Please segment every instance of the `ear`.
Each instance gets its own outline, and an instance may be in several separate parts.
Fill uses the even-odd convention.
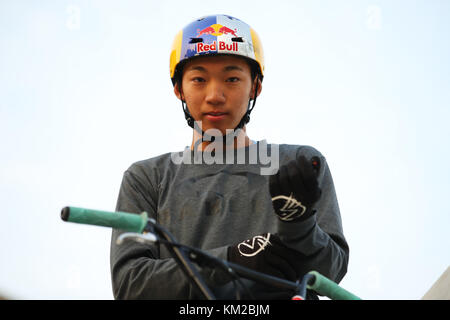
[[[260,78],[258,77],[257,76],[254,80],[252,87],[252,89],[250,93],[250,99],[253,99],[255,95],[255,90],[256,86],[258,87],[257,96],[257,98],[260,94],[262,90],[262,83]]]
[[[180,86],[178,82],[176,82],[174,86],[174,93],[177,97],[179,99],[183,101],[184,100],[183,97],[182,91]]]

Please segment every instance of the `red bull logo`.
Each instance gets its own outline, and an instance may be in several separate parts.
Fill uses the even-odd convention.
[[[199,37],[202,35],[207,35],[220,36],[224,34],[230,34],[236,37],[237,37],[236,33],[236,29],[233,30],[227,27],[220,24],[214,24],[212,25],[207,27],[201,30],[197,29],[197,37]]]
[[[211,51],[215,51],[219,50],[224,51],[224,50],[238,52],[238,42],[227,43],[223,41],[213,41],[213,43],[209,44],[200,43],[196,43],[196,49],[197,53],[201,53]],[[218,24],[214,24],[201,30],[197,29],[197,38],[203,35],[210,35],[214,36],[231,35],[237,37],[236,31],[238,30],[234,29],[234,30],[222,25]]]
[[[220,41],[218,43],[218,48],[216,42],[214,40],[212,44],[197,43],[196,46],[196,51],[199,53],[210,51],[216,51],[217,49],[222,51],[224,50],[237,52],[238,50],[238,43],[234,42],[230,44]]]

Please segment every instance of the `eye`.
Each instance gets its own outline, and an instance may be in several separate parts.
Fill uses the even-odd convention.
[[[228,82],[236,82],[240,81],[240,78],[236,77],[231,77],[226,80]]]
[[[205,81],[205,79],[201,77],[195,77],[190,80],[195,83],[200,83]]]

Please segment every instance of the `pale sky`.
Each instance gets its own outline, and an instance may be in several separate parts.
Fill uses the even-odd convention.
[[[196,18],[209,14],[224,13],[245,21],[258,32],[265,50],[266,72],[262,91],[247,127],[248,134],[253,140],[314,146],[326,157],[332,173],[343,220],[344,233],[350,246],[349,271],[340,285],[364,299],[420,299],[450,264],[450,168],[449,126],[450,114],[450,1],[360,0],[325,1],[231,1],[207,4],[203,1],[134,1],[84,0],[61,1],[1,0],[0,5],[0,198],[2,205],[0,242],[0,295],[15,299],[112,299],[109,263],[110,229],[62,222],[59,216],[61,208],[68,205],[114,211],[123,172],[134,162],[181,149],[190,144],[191,130],[186,124],[179,101],[174,96],[169,76],[169,51],[172,40],[177,31]]]

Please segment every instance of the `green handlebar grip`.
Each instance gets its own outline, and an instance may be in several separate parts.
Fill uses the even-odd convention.
[[[313,275],[314,280],[312,283],[308,283],[307,288],[315,291],[321,295],[326,296],[333,300],[361,300],[360,298],[339,286],[339,285],[319,273],[315,271],[312,271],[307,273]]]
[[[147,224],[148,216],[146,212],[142,212],[141,214],[128,213],[124,212],[112,212],[95,210],[75,207],[64,207],[61,212],[61,216],[62,220],[72,222],[86,224],[109,227],[132,232],[142,233]]]

